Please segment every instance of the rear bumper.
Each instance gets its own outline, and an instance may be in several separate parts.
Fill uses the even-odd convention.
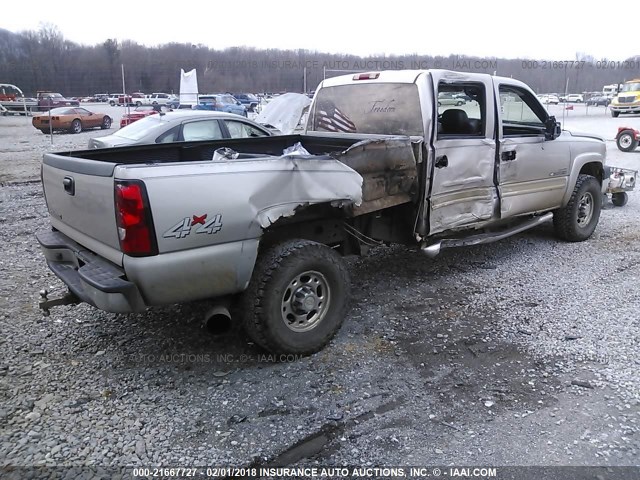
[[[36,235],[37,239],[41,246],[49,268],[66,284],[70,291],[83,301],[95,307],[105,311],[117,313],[127,313],[145,310],[146,306],[140,293],[135,284],[123,278],[125,274],[122,269],[87,250],[60,232],[44,232]]]

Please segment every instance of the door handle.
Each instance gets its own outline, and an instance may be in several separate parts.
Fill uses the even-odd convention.
[[[504,161],[512,161],[516,159],[516,151],[514,150],[510,150],[512,151],[506,151],[501,153],[501,160]]]
[[[435,162],[435,166],[436,168],[440,168],[447,167],[448,165],[448,159],[446,155],[442,155],[444,156],[437,157]]]

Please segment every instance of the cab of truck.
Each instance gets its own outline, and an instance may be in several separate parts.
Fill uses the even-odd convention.
[[[612,117],[617,117],[621,114],[628,113],[640,113],[640,78],[637,78],[624,83],[618,94],[614,97],[610,105],[610,109]]]

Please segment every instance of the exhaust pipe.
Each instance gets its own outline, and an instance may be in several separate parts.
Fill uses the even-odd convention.
[[[219,335],[227,332],[231,327],[231,315],[227,306],[223,304],[218,304],[206,312],[203,323],[203,328],[205,328],[211,333],[215,335]]]

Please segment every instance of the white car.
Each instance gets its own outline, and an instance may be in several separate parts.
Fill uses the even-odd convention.
[[[538,95],[538,97],[541,102],[542,103],[546,105],[551,104],[557,105],[560,101],[557,95]]]
[[[570,94],[566,96],[566,100],[564,101],[571,103],[583,103],[584,101],[583,95],[579,94]]]

